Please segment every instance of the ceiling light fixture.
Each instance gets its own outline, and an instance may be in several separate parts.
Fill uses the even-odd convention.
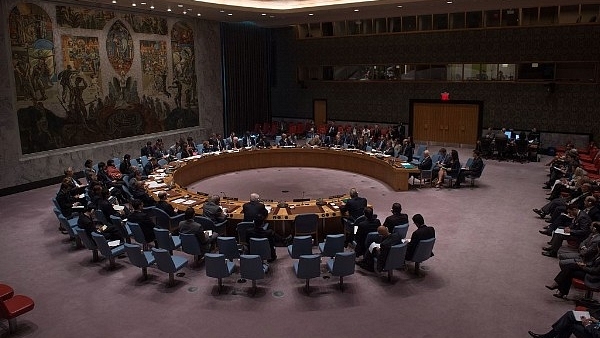
[[[234,15],[231,13],[226,14],[229,16],[230,16]]]
[[[178,4],[178,7],[181,8],[183,7],[183,4]]]
[[[397,8],[403,8],[403,5],[397,5]]]
[[[115,4],[118,2],[116,0],[112,0],[112,3]]]
[[[354,12],[359,12],[359,9],[354,9]]]
[[[144,2],[139,3],[142,5],[146,5],[148,3]]]
[[[134,7],[137,6],[136,3],[132,3],[133,8]]]
[[[261,16],[266,16],[267,14],[266,13],[262,13]]]
[[[447,4],[451,4],[454,2],[451,0],[446,1]]]
[[[171,12],[172,11],[170,7],[166,10],[169,12]]]
[[[154,9],[155,8],[152,4],[150,7],[150,9]]]
[[[187,13],[187,11],[183,11],[183,14],[186,15]]]
[[[197,16],[200,17],[201,15],[201,13],[197,13]]]
[[[311,16],[315,15],[312,13],[307,14],[310,16]]]

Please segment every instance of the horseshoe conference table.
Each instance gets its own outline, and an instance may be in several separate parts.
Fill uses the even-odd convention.
[[[255,150],[246,150],[206,154],[170,163],[167,173],[154,177],[157,181],[149,181],[147,187],[155,199],[159,190],[166,190],[168,194],[168,201],[181,211],[191,206],[196,209],[197,214],[202,214],[202,206],[209,195],[200,192],[196,193],[186,190],[187,186],[198,181],[225,173],[272,167],[313,167],[348,171],[372,177],[386,183],[395,190],[408,190],[409,173],[419,173],[418,169],[408,164],[399,162],[392,158],[367,153],[360,151],[324,148],[278,148]],[[283,205],[277,202],[264,202],[270,212],[267,220],[279,234],[284,235],[291,233],[291,225],[296,215],[304,213],[316,213],[322,221],[319,231],[319,237],[332,233],[342,233],[339,208],[348,196],[340,195],[321,199],[296,202],[289,201]],[[228,233],[243,219],[242,206],[246,201],[228,197],[222,199],[221,204],[226,209],[230,219]],[[349,187],[340,187],[345,191]]]

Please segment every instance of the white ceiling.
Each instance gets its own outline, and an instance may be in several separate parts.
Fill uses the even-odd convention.
[[[403,16],[409,15],[449,13],[477,10],[521,8],[531,7],[590,3],[600,3],[598,0],[454,0],[450,4],[445,0],[327,0],[323,1],[311,0],[239,0],[231,1],[219,0],[205,1],[185,0],[80,0],[76,2],[72,0],[64,0],[61,2],[81,5],[86,3],[95,6],[146,13],[157,13],[226,22],[251,22],[264,27],[274,27],[314,22],[334,21]]]

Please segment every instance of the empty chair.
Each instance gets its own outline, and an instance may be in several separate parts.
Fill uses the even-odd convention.
[[[155,222],[158,228],[166,229],[174,233],[178,231],[179,224],[184,218],[184,214],[178,214],[174,216],[170,217],[166,212],[158,208],[154,207],[150,209],[151,213],[149,214],[155,217]]]
[[[195,215],[194,220],[202,226],[204,230],[211,230],[214,232],[218,233],[219,235],[223,235],[225,234],[226,226],[228,222],[228,220],[218,223],[212,222],[214,221],[209,218],[204,216],[196,216]]]
[[[428,259],[432,256],[432,250],[435,243],[435,238],[429,238],[431,239],[423,240],[419,241],[413,255],[411,261],[415,263],[415,274],[419,274],[420,270],[420,263]]]
[[[61,226],[61,227],[65,229],[69,235],[70,238],[75,240],[75,247],[79,248],[80,246],[81,248],[81,240],[77,234],[74,229],[77,225],[78,217],[68,219],[61,214],[57,214],[57,217]]]
[[[244,279],[248,279],[252,280],[252,284],[253,294],[255,294],[257,288],[256,281],[260,279],[264,279],[265,275],[268,270],[268,265],[262,263],[262,258],[258,255],[240,255],[240,277]]]
[[[311,278],[316,278],[320,276],[320,255],[314,254],[309,255],[304,255],[300,256],[298,261],[294,263],[294,270],[297,277],[301,279],[305,279],[305,290],[308,294],[310,291],[310,287],[309,282]]]
[[[316,240],[318,237],[318,223],[319,219],[317,214],[311,213],[305,214],[300,214],[295,217],[294,222],[294,236],[303,235],[314,235]]]
[[[319,244],[319,249],[322,255],[328,257],[335,257],[336,253],[344,251],[344,241],[345,239],[343,234],[335,234],[333,235],[327,235],[325,241]]]
[[[175,282],[174,278],[174,274],[181,269],[186,266],[188,262],[186,258],[178,256],[171,256],[167,250],[158,248],[152,248],[152,253],[155,258],[155,261],[159,270],[169,274],[169,279],[168,286],[172,286]]]
[[[343,277],[351,275],[355,273],[355,261],[356,257],[355,252],[349,252],[340,252],[336,253],[334,258],[329,259],[326,264],[329,272],[334,276],[338,276],[340,289],[343,291]]]
[[[381,271],[387,271],[388,281],[391,281],[394,269],[402,268],[405,264],[405,260],[407,248],[407,243],[402,243],[390,247],[388,254],[385,260],[385,263]],[[377,256],[374,260],[375,262],[375,267],[378,267]]]
[[[131,230],[127,224],[119,217],[115,215],[110,215],[110,219],[113,225],[119,232],[122,238],[124,238],[127,243],[130,243],[130,238],[132,235]]]
[[[14,293],[14,292],[13,288],[8,285],[4,284],[0,284],[0,301],[3,301],[13,297]]]
[[[96,209],[95,212],[95,216],[96,220],[104,225],[108,225],[107,226],[111,225],[102,210]]]
[[[33,300],[27,296],[21,295],[16,295],[6,300],[0,302],[0,318],[8,319],[9,327],[9,333],[15,333],[17,328],[17,317],[32,310],[33,310],[35,304]]]
[[[113,247],[110,247],[107,240],[103,235],[96,233],[92,233],[92,237],[96,244],[99,252],[109,260],[109,264],[108,268],[111,269],[115,268],[115,257],[124,253],[124,245],[121,244]]]
[[[239,222],[237,226],[238,240],[240,244],[247,248],[248,244],[248,239],[246,235],[247,231],[252,228],[254,227],[254,222]]]
[[[158,160],[158,165],[162,167],[163,167],[168,164],[168,161],[167,160],[163,158],[163,159]]]
[[[143,280],[147,280],[147,268],[155,262],[155,258],[150,251],[143,251],[141,246],[135,244],[125,243],[124,245],[125,251],[130,261],[133,265],[142,269]]]
[[[249,238],[249,248],[248,253],[251,255],[259,255],[264,262],[264,260],[268,261],[272,259],[271,250],[270,244],[267,238]]]
[[[220,294],[222,287],[222,279],[231,275],[235,267],[234,263],[226,259],[226,256],[222,254],[210,253],[205,254],[206,275],[209,277],[216,278],[218,279],[218,290]]]
[[[82,229],[78,227],[75,227],[74,229],[78,236],[81,242],[87,249],[91,250],[93,255],[92,260],[94,262],[99,261],[98,250],[96,243],[91,239],[89,237],[86,232]]]
[[[237,242],[236,243],[235,237],[226,237],[218,236],[217,239],[217,245],[220,253],[224,255],[227,260],[233,261],[233,259],[239,259],[240,255]]]
[[[402,239],[406,238],[409,226],[409,223],[404,223],[406,224],[401,224],[394,227],[393,230],[394,233],[398,233]]]
[[[361,215],[361,216],[355,219],[349,218],[343,218],[344,226],[345,241],[345,245],[352,241],[354,237],[355,232],[355,224],[359,224],[361,222],[365,219],[365,215]]]
[[[139,224],[137,223],[130,222],[126,222],[126,226],[128,226],[134,238],[137,243],[142,244],[144,250],[149,250],[149,244],[145,238],[145,236]]]
[[[171,235],[169,231],[165,229],[153,228],[158,243],[158,247],[167,250],[171,254],[173,254],[173,250],[175,250],[181,247],[181,241],[179,236],[175,236]]]
[[[181,242],[182,251],[186,253],[194,256],[194,263],[198,263],[201,257],[203,257],[205,253],[198,241],[197,237],[193,234],[183,234],[183,233],[179,235]]]
[[[294,236],[292,244],[287,247],[290,257],[294,259],[298,259],[302,255],[312,255],[312,236]]]
[[[474,186],[475,184],[475,180],[481,177],[481,173],[482,174],[486,164],[484,163],[483,162],[482,169],[482,170],[480,174],[479,175],[471,174],[470,173],[466,175],[465,174],[465,178],[471,179],[470,180],[470,186]]]

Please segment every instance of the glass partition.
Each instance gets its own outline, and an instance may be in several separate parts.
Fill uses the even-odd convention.
[[[516,77],[515,76],[515,68],[516,70],[515,64],[499,64],[498,69],[495,80],[500,81],[514,81]]]
[[[420,31],[424,31],[431,30],[432,28],[432,16],[430,15],[419,15],[418,18],[418,30]]]
[[[447,65],[447,77],[446,75],[447,80],[452,81],[462,81],[463,79],[463,65],[461,64],[449,64],[451,65]]]
[[[594,63],[570,62],[572,63],[557,63],[556,66],[555,81],[560,82],[579,82],[592,83],[596,80],[594,78],[596,71]]]
[[[416,21],[416,17],[414,16],[405,16],[407,17],[402,17],[402,31],[405,32],[416,31],[417,26]]]
[[[499,27],[500,25],[500,10],[487,10],[489,11],[485,11],[485,27]]]
[[[523,63],[518,65],[518,80],[534,80],[536,81],[541,80],[554,80],[554,63],[540,63],[534,62],[532,63]]]
[[[482,12],[480,11],[475,11],[471,12],[467,12],[466,15],[466,20],[467,28],[482,28],[483,26],[482,21],[483,23],[483,19]]]
[[[447,30],[448,28],[448,14],[434,14],[433,17],[433,29],[436,30]]]
[[[465,27],[465,15],[464,11],[459,13],[454,13],[450,14],[450,28],[453,29],[464,29]]]
[[[558,20],[559,24],[565,24],[578,23],[582,20],[579,14],[579,5],[572,5],[570,6],[560,6],[559,11],[559,18]]]
[[[538,21],[539,8],[538,7],[534,7],[532,8],[523,8],[521,11],[521,26],[537,25]]]
[[[401,32],[402,30],[402,24],[401,17],[394,17],[388,19],[388,32]]]
[[[541,7],[540,9],[539,24],[548,25],[558,23],[558,6],[551,6],[549,7]]]
[[[600,4],[582,4],[581,7],[581,22],[584,23],[599,22],[598,17],[600,13]]]
[[[344,36],[348,35],[348,29],[347,31],[346,21],[339,21],[334,23],[334,32],[333,30],[334,36]]]
[[[519,10],[517,9],[504,9],[502,11],[501,26],[505,27],[510,26],[518,26],[519,22]]]
[[[374,19],[373,22],[374,30],[372,31],[376,34],[386,33],[387,31],[387,23],[385,18],[381,18],[377,19]]]

